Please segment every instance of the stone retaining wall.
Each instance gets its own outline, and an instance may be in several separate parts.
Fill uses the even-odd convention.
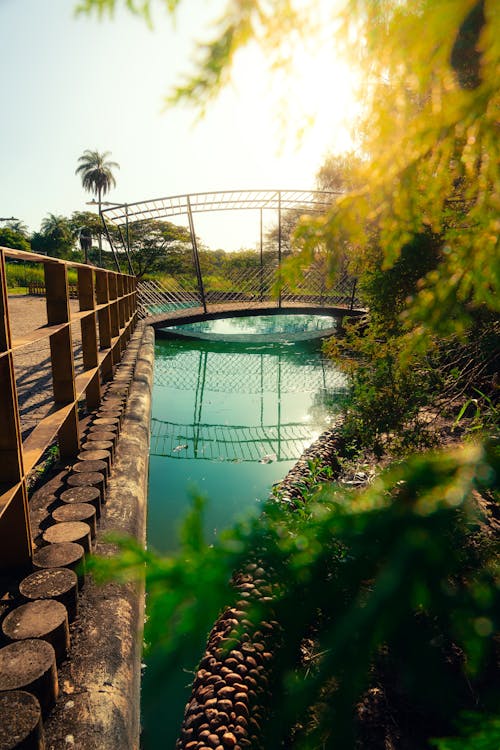
[[[272,611],[272,597],[277,585],[272,572],[260,567],[257,554],[256,559],[234,576],[233,584],[238,598],[234,607],[227,608],[217,620],[209,636],[206,649],[198,668],[186,709],[176,750],[262,750],[266,719],[272,703],[273,665],[279,651],[283,636],[282,630]],[[302,488],[311,477],[310,462],[314,462],[314,477],[318,476],[322,469],[329,468],[337,475],[340,468],[338,458],[343,447],[335,427],[325,432],[308,448],[282,481],[275,487],[278,500],[293,507],[300,496]],[[257,625],[248,620],[248,611],[259,602],[265,603],[269,616]]]

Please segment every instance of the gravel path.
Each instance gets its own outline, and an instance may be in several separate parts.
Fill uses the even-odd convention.
[[[48,412],[53,402],[52,376],[50,358],[50,348],[48,338],[17,348],[15,344],[17,338],[28,335],[38,328],[47,324],[45,297],[32,297],[26,296],[12,296],[8,298],[9,319],[14,347],[14,366],[21,422],[23,441],[38,423]],[[76,374],[82,370],[81,331],[79,322],[72,325],[72,335]],[[71,311],[78,311],[78,300],[70,300]]]

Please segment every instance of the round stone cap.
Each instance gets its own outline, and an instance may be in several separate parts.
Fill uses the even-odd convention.
[[[62,625],[67,619],[67,611],[65,606],[59,602],[52,599],[46,599],[29,602],[16,608],[6,616],[2,624],[2,629],[5,635],[12,640],[20,641],[32,638],[45,638],[48,633],[53,631]]]
[[[83,560],[84,556],[84,550],[81,545],[73,542],[61,542],[63,543],[51,544],[41,548],[34,553],[33,558],[33,565],[38,568],[56,568],[74,565]]]
[[[43,730],[39,727],[41,720],[41,710],[39,702],[34,695],[25,691],[17,690],[0,693],[0,750],[14,750],[21,747],[25,747],[25,740],[31,740],[33,732],[39,731],[41,736]],[[36,747],[33,743],[29,747]]]
[[[38,680],[55,664],[55,652],[53,646],[46,641],[37,639],[29,639],[10,644],[0,649],[0,691],[15,690]]]
[[[48,599],[55,598],[63,594],[77,584],[77,577],[74,571],[68,568],[50,568],[50,569],[35,571],[21,581],[19,585],[19,590],[22,595],[29,599]]]

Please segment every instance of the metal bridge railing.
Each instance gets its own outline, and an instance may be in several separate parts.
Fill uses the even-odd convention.
[[[168,313],[181,308],[200,307],[207,313],[207,305],[243,302],[266,302],[271,306],[282,307],[304,304],[338,306],[352,311],[358,304],[355,280],[344,275],[331,289],[327,283],[328,274],[325,263],[318,259],[312,263],[295,286],[286,285],[277,290],[277,272],[290,252],[290,234],[294,225],[302,215],[328,212],[339,195],[333,191],[287,190],[228,190],[172,196],[131,203],[111,204],[100,212],[116,263],[126,258],[132,271],[133,243],[130,239],[135,225],[141,222],[158,222],[185,215],[191,240],[192,258],[186,274],[161,286],[154,282],[141,282],[139,291],[142,314]],[[199,251],[194,218],[197,213],[250,210],[259,217],[259,263],[225,278],[217,287],[204,266],[206,260]],[[269,211],[276,223],[264,242],[264,214],[269,217]],[[255,238],[247,246],[254,246]]]

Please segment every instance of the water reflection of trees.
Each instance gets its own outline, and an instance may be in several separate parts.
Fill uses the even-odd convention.
[[[324,414],[327,408],[333,416],[336,404],[346,392],[345,378],[329,362],[317,357],[317,352],[307,348],[277,346],[252,347],[251,351],[200,342],[195,345],[181,342],[175,346],[158,346],[155,362],[155,387],[183,391],[189,390],[194,392],[193,417],[191,423],[181,424],[166,420],[152,419],[151,454],[181,459],[190,458],[236,461],[294,460],[325,426]],[[256,415],[256,425],[208,424],[202,420],[205,394],[210,392],[252,394],[260,394],[260,411]],[[282,422],[281,403],[284,394],[314,393],[309,422]],[[273,423],[264,422],[264,397],[269,391],[277,394],[276,414]]]
[[[295,315],[275,315],[234,318],[229,318],[231,328],[240,331],[244,334],[258,334],[290,333],[314,331],[321,331],[335,328],[337,320],[330,316],[308,315]],[[195,323],[175,327],[177,331],[209,333],[213,321],[202,321]]]

